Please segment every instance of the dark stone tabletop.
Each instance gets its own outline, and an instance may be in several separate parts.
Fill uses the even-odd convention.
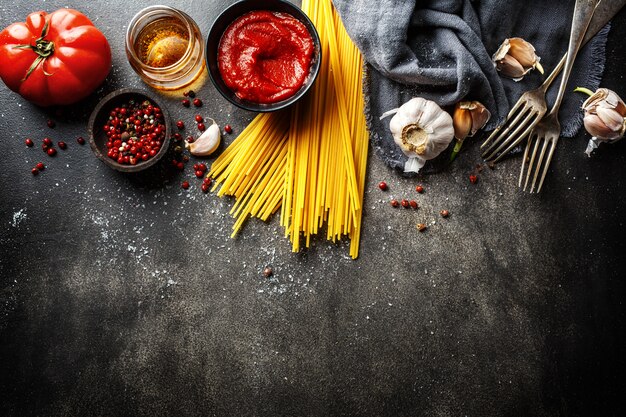
[[[0,3],[0,28],[40,8],[50,11],[69,5],[86,13],[110,40],[114,66],[104,85],[83,103],[60,112],[35,107],[0,85],[0,416],[624,416],[625,284],[626,142],[601,147],[591,159],[583,155],[588,135],[561,141],[541,196],[524,194],[516,188],[519,160],[515,157],[481,173],[475,186],[467,178],[479,162],[479,140],[467,143],[457,161],[441,174],[407,180],[388,170],[372,150],[369,161],[360,259],[353,261],[348,257],[348,244],[315,239],[311,249],[294,255],[275,215],[268,224],[252,219],[237,239],[230,239],[232,201],[201,193],[189,167],[184,173],[164,168],[149,175],[127,176],[113,172],[75,139],[86,134],[87,119],[100,98],[121,87],[146,88],[131,69],[124,54],[124,33],[131,16],[151,1],[63,2],[58,0]],[[608,59],[603,85],[626,96],[624,85],[626,17],[624,10],[614,22],[607,49]],[[255,115],[231,107],[207,81],[197,92],[206,105],[200,111],[239,132]],[[164,2],[190,13],[205,33],[227,1],[171,1]],[[69,147],[52,159],[42,153],[39,143],[44,136],[66,141]],[[180,97],[164,97],[173,119],[191,120],[194,112],[180,106]],[[391,209],[390,198],[416,198],[422,206],[418,211]],[[41,160],[49,167],[35,178],[29,170]],[[390,185],[386,194],[376,187],[382,179]],[[429,223],[428,231],[419,234],[415,224]],[[268,264],[275,272],[270,279],[261,273]],[[23,146],[26,136],[35,139],[35,148]],[[427,191],[418,196],[413,189],[420,182]],[[192,182],[190,191],[180,189],[184,178]],[[45,126],[48,117],[57,121],[54,130]],[[452,215],[444,220],[437,214],[446,208]]]

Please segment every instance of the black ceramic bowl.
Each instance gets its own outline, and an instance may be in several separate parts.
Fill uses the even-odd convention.
[[[219,15],[213,24],[207,37],[206,60],[210,77],[217,90],[230,102],[243,109],[258,112],[270,112],[282,109],[294,103],[304,96],[313,84],[319,72],[321,60],[321,46],[319,36],[313,24],[306,14],[298,7],[284,0],[244,0],[231,5]],[[234,92],[227,87],[221,76],[218,65],[218,48],[223,34],[229,25],[240,16],[255,10],[265,10],[290,14],[304,24],[308,30],[313,40],[315,46],[309,75],[301,89],[292,96],[285,100],[269,104],[261,104],[240,99]]]
[[[142,90],[134,89],[121,89],[113,92],[106,96],[95,108],[90,117],[88,125],[90,145],[92,150],[99,159],[112,168],[121,172],[128,173],[132,173],[142,171],[156,164],[167,152],[170,143],[171,125],[169,115],[166,109],[156,96],[150,93]],[[165,132],[165,136],[159,152],[153,157],[145,161],[138,162],[136,165],[130,165],[120,164],[107,156],[108,149],[106,146],[108,139],[103,129],[104,126],[108,120],[110,112],[116,107],[128,103],[131,99],[140,102],[148,100],[160,108],[164,118]]]

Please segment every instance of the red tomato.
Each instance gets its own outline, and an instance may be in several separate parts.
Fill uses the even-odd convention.
[[[86,97],[104,81],[111,68],[111,50],[106,38],[85,15],[73,9],[60,9],[50,14],[41,11],[30,14],[24,22],[13,23],[0,33],[0,77],[8,87],[30,101],[40,106],[63,105],[74,103]]]

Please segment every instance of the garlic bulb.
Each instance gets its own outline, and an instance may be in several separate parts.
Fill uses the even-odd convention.
[[[583,103],[582,108],[585,112],[584,121],[585,129],[593,136],[589,143],[585,152],[589,156],[591,156],[592,151],[598,147],[599,143],[604,142],[612,143],[617,141],[623,137],[626,132],[626,106],[624,102],[614,91],[604,88],[598,89],[595,93],[585,88],[578,88],[574,91],[587,93],[590,97]]]
[[[395,142],[409,159],[405,165],[404,172],[418,172],[424,165],[426,161],[436,157],[447,148],[454,136],[454,131],[452,117],[438,106],[435,102],[421,98],[413,98],[399,108],[386,112],[381,119],[395,113],[390,122],[390,129]]]
[[[542,74],[545,73],[540,63],[540,57],[538,57],[532,44],[521,38],[511,38],[505,40],[493,56],[492,59],[497,70],[507,77],[511,78],[516,82],[521,80],[528,72],[535,68]]]
[[[192,143],[187,143],[186,146],[192,155],[197,156],[207,156],[212,154],[220,146],[221,136],[220,128],[213,119],[207,119],[212,121],[212,123],[200,137]]]

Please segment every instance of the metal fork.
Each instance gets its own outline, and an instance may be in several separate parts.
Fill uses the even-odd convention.
[[[558,114],[573,65],[595,10],[601,0],[576,0],[567,55],[565,63],[564,70],[556,100],[549,114],[534,126],[527,143],[522,161],[519,184],[521,188],[525,169],[527,164],[527,173],[524,188],[525,192],[534,167],[534,174],[530,192],[534,191],[539,174],[542,170],[541,178],[537,190],[538,194],[541,189],[561,133],[561,128],[558,118]],[[540,145],[541,150],[535,166],[535,161]],[[532,154],[529,160],[528,157],[532,147]],[[543,160],[547,151],[547,160]],[[541,168],[543,163],[543,171]]]
[[[560,72],[565,62],[565,57],[563,57],[557,66],[541,86],[536,89],[525,92],[508,114],[504,124],[496,128],[481,146],[481,149],[487,147],[483,152],[482,156],[485,160],[497,162],[523,140],[546,113],[547,109],[546,97],[546,92]]]
[[[505,122],[494,131],[481,146],[483,150],[482,157],[486,160],[493,160],[498,161],[515,147],[530,133],[532,129],[541,119],[545,115],[547,108],[545,97],[546,92],[564,66],[567,54],[560,61],[552,72],[540,87],[523,95],[509,113]],[[620,10],[626,4],[626,0],[602,1],[595,13],[583,41],[583,45],[596,35]]]

